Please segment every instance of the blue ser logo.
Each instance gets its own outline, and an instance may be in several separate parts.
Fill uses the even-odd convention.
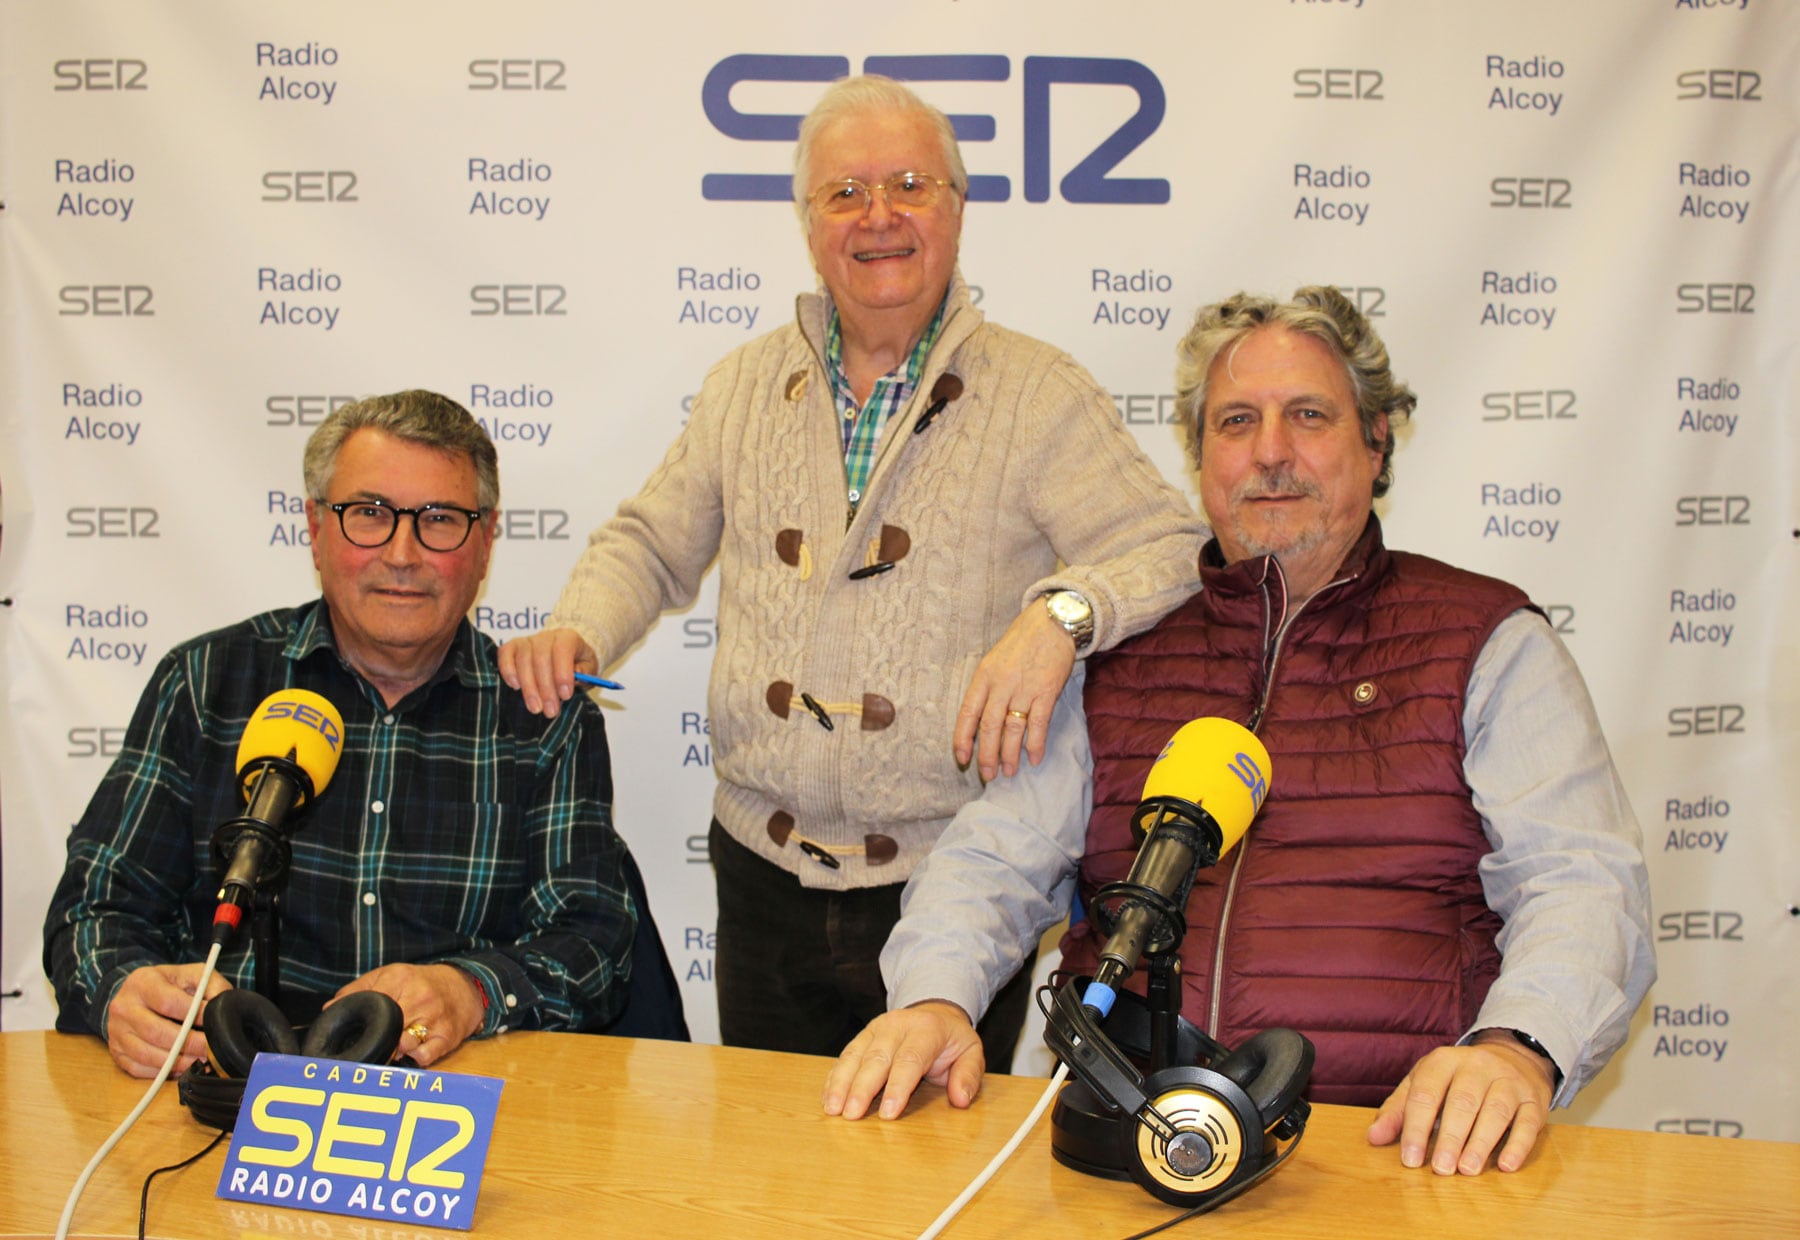
[[[1107,175],[1157,131],[1167,108],[1161,80],[1145,65],[1132,60],[1078,57],[1026,57],[1023,62],[1023,195],[1028,202],[1047,202],[1051,196],[1051,94],[1054,85],[1121,87],[1136,93],[1138,110],[1065,174],[1057,185],[1062,199],[1070,203],[1165,204],[1171,199],[1168,179],[1115,177]],[[792,144],[798,137],[801,115],[741,112],[731,101],[732,88],[743,82],[830,82],[851,72],[848,57],[742,54],[725,57],[710,70],[701,88],[705,116],[719,132],[735,140]],[[1011,59],[1001,55],[867,56],[862,70],[912,82],[953,81],[1003,82],[1011,78]],[[791,175],[710,173],[702,178],[702,196],[711,201],[792,201]],[[995,117],[979,114],[950,115],[959,143],[992,141],[997,131]],[[1011,178],[998,175],[971,175],[968,200],[1003,203],[1012,196]]]

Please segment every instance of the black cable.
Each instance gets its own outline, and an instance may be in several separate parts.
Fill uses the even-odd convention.
[[[180,1162],[153,1170],[146,1176],[140,1196],[140,1208],[137,1233],[138,1240],[145,1240],[148,1196],[151,1182],[157,1175],[182,1169],[200,1160],[213,1151],[219,1143],[231,1134],[226,1131],[220,1131],[204,1148],[194,1155]]]
[[[1271,1174],[1295,1152],[1299,1143],[1297,1136],[1270,1164],[1249,1179],[1230,1189],[1196,1205],[1170,1219],[1127,1237],[1123,1240],[1141,1240],[1222,1206],[1261,1182]]]

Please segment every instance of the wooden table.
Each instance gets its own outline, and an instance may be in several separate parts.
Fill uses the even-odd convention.
[[[953,1112],[936,1089],[924,1087],[903,1120],[850,1122],[821,1115],[818,1099],[828,1060],[717,1047],[518,1032],[467,1046],[441,1067],[506,1080],[472,1235],[514,1237],[603,1236],[650,1240],[917,1236],[1001,1146],[1041,1093],[1044,1081],[990,1076],[974,1109]],[[1463,1179],[1401,1169],[1396,1151],[1366,1145],[1367,1109],[1317,1107],[1298,1152],[1266,1182],[1221,1209],[1162,1234],[1291,1240],[1399,1237],[1552,1240],[1800,1237],[1800,1145],[1554,1125],[1524,1170]],[[144,1086],[116,1071],[97,1039],[42,1032],[1,1033],[0,1235],[51,1235],[78,1170],[138,1099]],[[1173,1216],[1137,1186],[1086,1177],[1052,1161],[1046,1117],[1011,1161],[944,1233],[945,1240],[982,1237],[1116,1240]],[[223,1147],[192,1168],[159,1178],[151,1188],[149,1234],[162,1237],[317,1237],[323,1240],[400,1240],[461,1234],[217,1199]],[[72,1235],[135,1235],[138,1196],[146,1172],[197,1152],[212,1135],[177,1105],[172,1083],[98,1171],[77,1209]]]

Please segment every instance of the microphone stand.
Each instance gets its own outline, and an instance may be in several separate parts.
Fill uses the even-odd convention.
[[[250,931],[255,991],[280,1006],[280,892],[259,888],[255,895],[251,912]]]
[[[1181,1005],[1179,956],[1175,950],[1147,955],[1146,988],[1146,1002],[1150,1024],[1148,1075],[1174,1065]]]
[[[1076,1075],[1060,1090],[1052,1114],[1052,1155],[1057,1161],[1086,1174],[1113,1179],[1131,1179],[1125,1156],[1125,1142],[1141,1123],[1169,1141],[1176,1131],[1143,1093],[1146,1080],[1165,1068],[1212,1056],[1223,1048],[1190,1025],[1185,1041],[1180,1030],[1180,963],[1176,949],[1146,954],[1145,1027],[1135,1019],[1135,999],[1117,1004],[1105,1019],[1083,1005],[1078,995],[1080,980],[1065,981],[1046,1011],[1045,1041]],[[1148,1050],[1143,1071],[1129,1060],[1116,1041],[1147,1035]],[[1113,1032],[1102,1029],[1101,1022],[1113,1024]],[[1136,1053],[1143,1054],[1144,1043],[1138,1043]]]

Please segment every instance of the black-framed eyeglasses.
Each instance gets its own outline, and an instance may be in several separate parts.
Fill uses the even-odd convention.
[[[876,191],[881,193],[890,210],[903,213],[927,209],[934,205],[945,190],[956,192],[956,187],[951,182],[926,174],[915,172],[900,172],[873,186],[856,178],[844,178],[823,183],[808,196],[812,205],[821,215],[836,216],[861,215],[868,210]]]
[[[353,545],[367,549],[383,546],[391,540],[403,515],[413,519],[415,541],[427,549],[438,552],[452,552],[464,545],[474,525],[484,517],[485,510],[433,504],[415,508],[395,507],[378,499],[327,504],[328,509],[337,515],[343,535]]]

